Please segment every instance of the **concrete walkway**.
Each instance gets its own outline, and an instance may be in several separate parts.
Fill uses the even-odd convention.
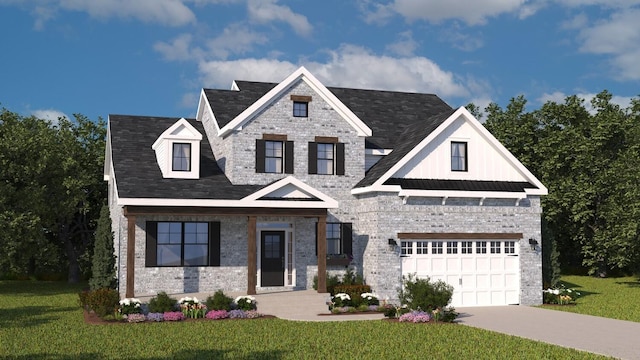
[[[456,308],[460,315],[457,321],[461,324],[558,345],[622,359],[640,359],[640,323],[598,317],[548,309],[524,306],[499,306],[491,307]]]

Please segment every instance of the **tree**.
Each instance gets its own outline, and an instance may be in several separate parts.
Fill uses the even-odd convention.
[[[104,153],[105,124],[100,120],[96,123],[81,115],[74,115],[74,122],[63,117],[54,123],[33,117],[24,117],[3,108],[0,112],[0,226],[7,231],[0,232],[0,246],[9,251],[0,254],[0,271],[27,274],[59,271],[63,266],[68,266],[69,282],[79,281],[81,259],[91,247],[93,231],[100,207],[105,197],[106,187],[102,181],[102,173]]]
[[[543,236],[552,238],[543,240],[543,244],[556,245],[561,264],[565,269],[583,265],[591,274],[606,276],[608,271],[615,269],[629,270],[638,266],[640,262],[640,244],[638,220],[640,213],[640,172],[637,167],[640,155],[640,102],[635,98],[629,108],[623,109],[611,102],[612,95],[605,90],[591,100],[591,112],[585,107],[584,100],[574,96],[567,97],[563,103],[547,102],[540,109],[528,113],[524,112],[524,97],[513,98],[506,111],[493,104],[487,108],[488,118],[485,125],[504,145],[547,185],[550,193],[541,200],[544,209]],[[553,262],[552,257],[545,260]]]
[[[92,264],[92,277],[89,282],[90,288],[94,290],[101,288],[115,288],[116,282],[114,246],[114,240],[109,212],[109,206],[103,205],[100,214],[95,235],[95,239],[93,251]]]

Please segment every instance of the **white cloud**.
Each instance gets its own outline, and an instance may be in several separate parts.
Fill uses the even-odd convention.
[[[53,125],[57,125],[60,118],[65,118],[70,119],[66,114],[58,110],[52,109],[42,109],[38,110],[32,110],[31,113],[34,117],[41,119],[50,121]]]
[[[451,26],[441,31],[440,40],[451,44],[453,47],[463,51],[473,51],[484,46],[484,43],[481,32],[476,32],[473,34],[466,34],[459,30],[458,31],[459,26]]]
[[[158,52],[167,60],[174,61],[183,61],[196,59],[200,58],[202,51],[198,48],[191,49],[192,35],[190,34],[183,34],[178,36],[169,42],[156,42],[153,47]]]
[[[356,88],[435,93],[444,97],[469,97],[470,91],[465,85],[468,79],[463,79],[450,72],[443,70],[435,63],[427,58],[418,56],[399,58],[375,55],[366,49],[352,45],[344,45],[334,51],[329,51],[330,59],[326,62],[308,62],[301,64],[271,59],[243,59],[227,61],[216,61],[202,62],[199,67],[206,87],[228,88],[233,79],[279,82],[301,65],[306,67],[327,86],[339,86]]]
[[[279,82],[300,66],[296,65],[287,61],[281,61],[273,59],[239,59],[228,61],[204,61],[199,64],[199,70],[202,75],[202,82],[204,87],[222,88],[226,89],[230,87],[233,80],[245,80],[271,82]]]
[[[208,42],[209,53],[215,57],[225,59],[231,54],[243,54],[252,50],[255,44],[264,44],[268,42],[267,36],[253,31],[246,27],[245,25],[236,23],[238,24],[232,24],[225,28],[221,35]]]
[[[420,20],[424,20],[435,23],[451,19],[459,19],[470,25],[481,25],[486,23],[488,17],[494,17],[506,13],[512,13],[521,10],[526,1],[524,0],[476,0],[472,1],[464,0],[395,0],[392,6],[393,10],[403,16],[409,21]]]
[[[579,38],[582,42],[580,49],[581,52],[596,54],[603,54],[612,56],[611,63],[613,65],[616,76],[623,80],[636,80],[640,79],[640,66],[637,65],[640,58],[640,17],[640,9],[626,9],[614,13],[607,19],[599,21],[593,25],[582,29],[579,34]]]
[[[409,56],[413,55],[418,46],[418,44],[413,38],[411,31],[406,31],[399,34],[399,39],[397,42],[390,44],[386,46],[387,51],[389,51],[397,55],[404,56]]]
[[[562,22],[561,26],[563,29],[572,30],[581,29],[588,25],[588,18],[586,14],[585,13],[581,13],[569,19]]]
[[[35,29],[42,29],[45,23],[54,17],[60,10],[84,12],[94,18],[107,19],[114,17],[128,19],[135,19],[150,23],[157,23],[172,26],[182,26],[196,21],[195,14],[185,5],[183,0],[24,0],[20,1],[8,0],[0,0],[0,4],[16,4],[28,8],[33,8],[32,13],[36,19],[34,25]]]
[[[545,93],[536,100],[541,104],[543,104],[549,101],[555,102],[561,104],[565,102],[566,97],[571,95],[569,95],[559,91],[556,91],[552,93]],[[591,103],[592,99],[598,94],[594,93],[578,93],[574,94],[579,98],[584,99],[584,105],[587,110],[592,114],[596,112]],[[632,97],[618,96],[613,95],[610,102],[614,104],[618,105],[622,108],[626,108],[630,106]]]
[[[289,7],[281,5],[277,5],[277,0],[248,0],[248,11],[250,20],[261,23],[269,23],[275,21],[280,21],[289,24],[298,35],[306,36],[310,35],[312,31],[312,27],[305,16],[300,14],[294,13]]]

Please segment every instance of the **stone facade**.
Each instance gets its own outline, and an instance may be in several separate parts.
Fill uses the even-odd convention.
[[[382,298],[395,299],[402,279],[401,260],[398,247],[389,246],[387,238],[398,239],[398,233],[522,233],[524,238],[520,242],[520,304],[541,304],[542,298],[541,252],[531,251],[526,239],[541,239],[541,209],[539,197],[535,196],[520,200],[517,204],[515,200],[486,199],[480,204],[479,199],[461,198],[448,198],[443,206],[442,198],[414,197],[403,199],[396,193],[373,192],[354,196],[350,192],[365,175],[365,139],[306,83],[300,79],[287,90],[244,124],[241,130],[235,131],[223,138],[218,136],[215,121],[206,110],[201,119],[218,164],[234,185],[267,185],[289,175],[256,173],[256,139],[262,139],[263,135],[285,135],[294,145],[294,177],[338,201],[340,207],[328,210],[327,222],[353,223],[353,260],[351,265]],[[135,296],[154,295],[161,291],[173,293],[228,291],[245,291],[247,287],[248,246],[247,241],[248,216],[137,216],[136,221],[135,269],[127,269],[127,219],[116,202],[114,183],[112,178],[109,183],[111,216],[114,230],[120,292],[124,296],[127,271],[135,271]],[[146,221],[219,221],[221,225],[221,266],[199,267],[145,267]],[[290,228],[293,237],[294,287],[300,289],[310,289],[317,272],[317,257],[315,253],[316,219],[300,217],[257,217],[258,224],[281,224]],[[317,175],[308,173],[308,144],[315,141],[316,136],[337,137],[338,141],[345,144],[345,175]],[[290,95],[309,96],[313,99],[308,104],[308,117],[294,117]],[[329,267],[331,273],[342,272],[345,268]]]
[[[493,199],[486,199],[481,207],[478,199],[448,199],[443,206],[441,198],[411,198],[403,205],[403,199],[395,194],[380,194],[361,196],[360,200],[358,230],[363,235],[359,237],[364,246],[363,259],[364,277],[381,296],[392,299],[397,298],[397,289],[401,281],[402,273],[399,249],[390,247],[386,241],[390,238],[397,239],[399,233],[522,233],[524,238],[520,240],[520,265],[521,273],[520,290],[520,304],[542,304],[542,274],[541,270],[542,258],[540,251],[531,251],[528,242],[528,238],[541,239],[541,209],[539,197],[532,197],[521,201],[515,206],[515,200]]]

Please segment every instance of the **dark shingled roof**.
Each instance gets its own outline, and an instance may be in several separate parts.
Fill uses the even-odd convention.
[[[414,179],[390,178],[383,184],[388,185],[400,185],[402,189],[423,190],[441,190],[445,191],[450,190],[477,191],[508,192],[524,192],[526,188],[533,189],[537,189],[536,186],[528,182],[491,181],[450,180],[434,179]]]
[[[399,135],[399,143],[390,154],[385,156],[381,159],[373,166],[368,170],[365,176],[354,188],[370,186],[414,148],[424,139],[448,118],[455,112],[454,108],[430,117],[424,121],[413,124],[405,128],[404,132]]]
[[[403,92],[327,87],[331,92],[366,124],[372,131],[372,136],[366,139],[366,148],[392,149],[404,141],[402,134],[406,128],[413,124],[421,123],[426,119],[436,114],[451,110],[451,107],[437,96],[432,94],[410,93]],[[252,82],[246,81],[235,81],[240,91],[204,89],[205,94],[211,106],[220,127],[224,127],[238,115],[270,90],[278,84],[274,83]]]
[[[157,138],[180,118],[116,115],[109,115],[109,121],[112,156],[119,197],[124,198],[224,199],[240,199],[262,188],[262,186],[242,185],[232,185],[216,163],[212,150],[201,123],[193,119],[188,119],[189,123],[197,129],[204,136],[201,142],[200,179],[167,179],[163,178],[155,156],[155,152],[151,147]]]

